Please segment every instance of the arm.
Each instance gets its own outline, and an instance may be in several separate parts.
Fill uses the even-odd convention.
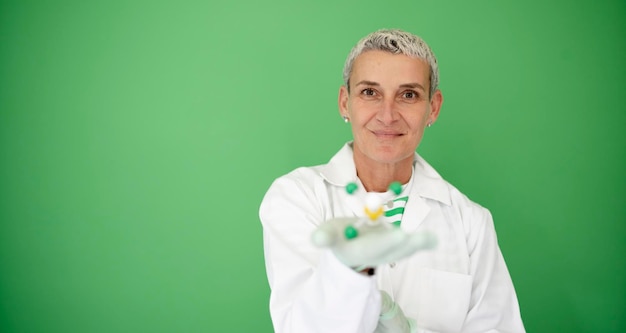
[[[301,183],[296,179],[283,177],[276,181],[268,191],[261,205],[260,216],[263,225],[266,268],[271,291],[270,304],[270,311],[276,332],[373,332],[377,325],[381,302],[375,279],[358,273],[342,264],[327,250],[320,249],[311,243],[311,234],[324,219],[324,209],[321,199],[317,197],[311,187]]]
[[[397,305],[385,291],[381,291],[382,305],[380,318],[375,333],[417,333],[417,328],[414,320],[406,317],[399,305]]]
[[[473,279],[469,311],[462,332],[525,332],[514,287],[497,241],[496,233],[491,214],[485,209],[481,207],[475,207],[472,220],[471,230],[468,234],[468,247],[470,258],[470,269]]]

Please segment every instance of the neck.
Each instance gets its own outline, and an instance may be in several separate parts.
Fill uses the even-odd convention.
[[[368,159],[358,158],[356,154],[355,155],[354,160],[358,176],[367,192],[383,192],[387,191],[390,184],[395,181],[405,184],[409,181],[412,174],[413,155],[395,163],[382,163]]]

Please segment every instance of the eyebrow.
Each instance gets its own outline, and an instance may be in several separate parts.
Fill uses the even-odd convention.
[[[420,84],[415,82],[416,83],[408,83],[402,84],[398,87],[402,88],[406,88],[419,89],[425,92],[425,88]],[[355,86],[363,85],[376,86],[380,86],[380,84],[374,81],[362,80],[355,84]]]
[[[399,86],[402,88],[409,88],[420,89],[424,91],[425,91],[425,89],[421,84],[417,83],[406,83],[408,84],[403,84]]]
[[[362,85],[381,86],[380,85],[380,84],[376,82],[372,81],[363,80],[355,84],[355,86]]]

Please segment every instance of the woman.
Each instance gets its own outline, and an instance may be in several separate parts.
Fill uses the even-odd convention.
[[[299,168],[277,179],[267,192],[260,207],[267,274],[271,289],[270,310],[276,332],[376,332],[390,331],[445,332],[524,332],[516,295],[496,238],[493,222],[489,211],[473,202],[440,177],[436,171],[415,152],[426,129],[436,122],[443,100],[438,84],[438,71],[436,59],[427,44],[418,37],[400,30],[380,30],[361,39],[348,56],[344,69],[344,85],[340,87],[338,104],[341,117],[352,126],[353,141],[348,143],[325,165]],[[403,232],[410,234],[427,230],[436,236],[438,245],[433,250],[417,252],[405,258],[366,270],[349,266],[331,250],[316,247],[310,237],[324,222],[361,215],[363,210],[348,199],[344,188],[351,182],[373,195],[387,191],[389,184],[396,181],[403,184],[402,200],[396,200],[402,207],[389,207]]]

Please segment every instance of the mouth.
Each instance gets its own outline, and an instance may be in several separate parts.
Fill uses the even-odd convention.
[[[391,139],[399,137],[404,135],[403,133],[395,131],[392,131],[380,130],[378,131],[372,131],[373,134],[377,137],[383,139]]]

